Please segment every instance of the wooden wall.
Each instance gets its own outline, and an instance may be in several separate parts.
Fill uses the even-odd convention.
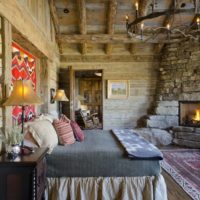
[[[147,114],[149,109],[151,108],[151,104],[154,99],[156,86],[158,61],[149,61],[143,62],[141,59],[140,61],[126,62],[118,62],[96,63],[75,63],[71,65],[74,70],[87,69],[103,69],[103,129],[108,130],[114,128],[128,128],[137,126],[138,120],[143,116]],[[111,99],[107,99],[106,91],[107,87],[107,80],[129,80],[130,88],[129,93],[129,97],[126,99],[121,99],[117,100]]]
[[[11,42],[14,41],[16,42],[32,54],[37,58],[37,80],[38,88],[37,92],[41,97],[43,99],[44,103],[41,108],[41,112],[51,112],[55,114],[57,111],[57,103],[50,104],[50,88],[57,88],[57,69],[59,66],[59,55],[58,48],[57,44],[55,40],[56,37],[53,23],[50,15],[49,4],[47,0],[8,0],[6,1],[1,1],[0,6],[0,14],[4,23],[4,27],[1,27],[3,38],[2,42],[3,46],[3,51],[2,61],[4,65],[3,72],[2,70],[3,75],[1,77],[3,88],[10,83],[11,73],[10,66],[11,68]],[[0,126],[3,120],[4,127],[12,127],[11,113],[7,108],[3,108],[3,114],[4,118],[2,121],[0,118]],[[6,97],[4,93],[2,100],[4,101]],[[1,67],[0,70],[1,73]]]
[[[98,118],[99,116],[100,121],[102,121],[102,82],[101,78],[77,78],[76,81],[77,85],[75,85],[75,87],[79,95],[83,96],[86,99],[81,101],[81,104],[86,105],[89,111],[90,109],[92,115],[92,113],[98,113]]]
[[[2,67],[2,50],[3,46],[2,41],[2,31],[0,33],[0,77],[2,77],[3,70]],[[1,107],[0,108],[0,127],[4,126],[3,125],[3,111]],[[4,80],[0,79],[0,99],[2,99],[2,94],[3,96],[2,91],[2,85],[3,81]],[[0,29],[2,30],[2,26],[1,23],[2,21],[0,17]]]
[[[48,58],[54,60],[55,54],[59,52],[55,50],[56,46],[55,39],[55,32],[52,20],[50,16],[49,4],[47,0],[7,0],[5,1],[1,1],[0,6],[0,15],[6,18],[12,25],[16,29],[21,33],[21,35],[29,41],[40,51]]]

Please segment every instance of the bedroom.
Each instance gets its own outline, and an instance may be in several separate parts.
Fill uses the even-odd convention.
[[[127,0],[123,1],[90,0],[86,1],[82,0],[77,1],[53,0],[48,1],[40,0],[5,0],[0,2],[1,28],[1,96],[3,102],[9,96],[12,77],[11,69],[14,49],[11,43],[16,42],[25,52],[35,57],[36,69],[36,91],[44,103],[40,106],[35,106],[35,113],[50,113],[54,115],[58,113],[58,102],[50,103],[50,89],[56,90],[60,87],[64,89],[69,102],[63,102],[63,110],[68,118],[75,119],[75,111],[76,107],[73,76],[76,71],[83,70],[97,70],[102,72],[102,116],[102,130],[121,129],[140,127],[141,134],[150,137],[156,134],[156,139],[164,137],[166,143],[169,127],[177,127],[179,123],[179,101],[196,101],[198,106],[200,87],[198,83],[199,77],[199,40],[177,34],[169,34],[168,28],[145,43],[141,38],[145,39],[147,33],[152,33],[144,30],[147,26],[161,27],[169,21],[172,27],[184,24],[194,24],[194,31],[199,29],[199,1],[194,2],[189,0],[169,1],[160,1],[142,0],[138,1],[139,6],[135,5],[136,1]],[[127,36],[127,22],[131,23],[136,17],[145,16],[153,11],[155,12],[173,8],[175,1],[177,8],[190,9],[181,15],[165,14],[159,17],[145,20],[145,27],[138,27],[136,38]],[[176,130],[174,141],[182,147],[185,145],[189,147],[199,148],[199,141],[198,129],[191,127],[185,132],[189,134],[186,139],[182,129]],[[116,81],[127,81],[128,87],[126,98],[108,98],[108,81]],[[1,107],[1,126],[4,130],[13,124],[11,107]],[[177,195],[183,195],[182,199],[189,198],[170,177],[166,175],[167,185],[173,199],[178,199]],[[61,70],[67,71],[65,79],[59,79]],[[177,188],[178,192],[173,192],[172,187]],[[61,87],[64,81],[65,87]],[[198,37],[199,33],[193,35]]]

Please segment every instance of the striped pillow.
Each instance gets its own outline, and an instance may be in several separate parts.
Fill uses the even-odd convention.
[[[74,135],[72,129],[71,125],[65,121],[59,120],[57,119],[53,121],[53,125],[57,133],[59,140],[60,144],[64,145],[67,144],[73,144],[75,141]]]

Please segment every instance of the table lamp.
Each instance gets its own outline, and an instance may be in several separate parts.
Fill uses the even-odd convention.
[[[61,116],[62,112],[62,102],[65,101],[66,102],[70,100],[66,97],[65,91],[62,89],[58,89],[56,92],[56,94],[54,98],[55,101],[58,101],[59,105],[59,116]]]
[[[22,114],[21,118],[22,124],[22,129],[21,133],[24,134],[24,114],[25,106],[30,105],[38,105],[43,104],[43,103],[40,98],[37,95],[33,89],[32,85],[31,80],[16,80],[13,85],[13,89],[10,96],[8,98],[3,105],[4,106],[22,106]],[[22,140],[21,146],[23,147],[23,142]]]
[[[78,110],[81,109],[81,101],[87,100],[83,97],[85,96],[79,95],[78,94],[76,98],[78,102],[77,105]]]

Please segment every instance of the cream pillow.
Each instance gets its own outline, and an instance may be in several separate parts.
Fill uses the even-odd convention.
[[[54,128],[50,122],[46,120],[41,120],[33,122],[28,125],[28,130],[29,132],[35,140],[39,146],[40,147],[48,147],[49,149],[48,153],[51,153],[53,149],[58,143],[58,139],[57,134]]]
[[[47,120],[51,122],[52,124],[54,119],[53,116],[46,114],[42,114],[38,116],[37,116],[34,121],[45,120]]]

